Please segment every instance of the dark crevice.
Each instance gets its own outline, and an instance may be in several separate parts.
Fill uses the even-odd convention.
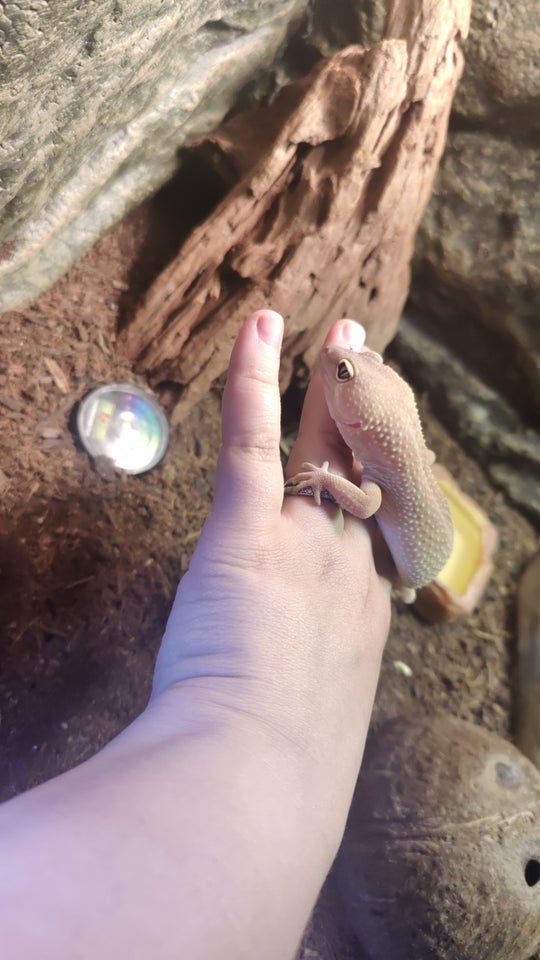
[[[316,216],[316,224],[318,228],[322,227],[329,217],[331,212],[335,194],[334,186],[331,177],[326,177],[319,185],[317,196],[318,206]]]
[[[528,860],[525,866],[524,874],[527,885],[530,887],[536,886],[540,880],[540,861],[533,858]]]
[[[286,247],[282,255],[279,260],[268,274],[269,281],[274,281],[281,273],[296,251],[296,243],[289,243]]]
[[[234,37],[245,35],[247,32],[246,28],[241,26],[230,23],[225,19],[208,20],[200,29],[200,32],[206,32],[216,37],[216,39],[225,38],[229,41]]]
[[[452,113],[450,121],[450,135],[461,133],[477,133],[487,135],[504,142],[514,145],[518,144],[523,148],[537,148],[540,144],[540,122],[536,128],[531,126],[531,118],[534,114],[534,107],[538,108],[535,115],[540,116],[540,97],[536,97],[525,103],[506,106],[498,105],[496,114],[488,115],[484,117],[468,117],[456,111]]]
[[[130,322],[154,281],[177,256],[180,249],[195,227],[209,216],[228,192],[229,186],[203,158],[194,152],[183,151],[180,155],[180,168],[176,176],[157,192],[147,204],[149,213],[145,239],[135,260],[128,279],[128,292],[121,298],[118,329],[122,331]]]

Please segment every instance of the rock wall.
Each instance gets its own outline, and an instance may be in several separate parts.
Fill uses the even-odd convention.
[[[534,0],[512,3],[501,0],[477,0],[473,5],[470,36],[465,45],[466,68],[455,100],[446,152],[441,164],[432,199],[417,238],[412,297],[418,308],[416,320],[453,348],[486,382],[504,395],[521,413],[526,422],[537,423],[540,410],[540,39],[538,28],[538,5]]]
[[[0,194],[0,312],[29,300],[64,272],[111,224],[165,181],[174,172],[178,148],[216,127],[246,84],[269,69],[307,5],[307,0],[197,0],[164,0],[149,3],[138,0],[88,0],[84,2],[57,0],[53,3],[0,4],[0,43],[3,65],[0,99],[2,190]]]

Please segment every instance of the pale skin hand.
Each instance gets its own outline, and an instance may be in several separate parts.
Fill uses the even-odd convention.
[[[389,619],[389,587],[374,570],[368,526],[329,503],[318,506],[306,497],[284,497],[279,454],[279,396],[277,384],[281,319],[265,310],[247,321],[233,352],[223,410],[223,443],[218,467],[214,508],[206,523],[189,570],[180,585],[156,668],[153,697],[145,713],[89,762],[0,808],[0,925],[3,956],[22,960],[203,960],[219,956],[220,960],[291,960],[312,907],[339,844],[361,758]],[[330,461],[332,470],[351,476],[350,458],[325,409],[322,390],[315,377],[306,401],[301,429],[287,473],[293,475],[305,460]],[[360,328],[340,320],[329,339],[360,348]]]

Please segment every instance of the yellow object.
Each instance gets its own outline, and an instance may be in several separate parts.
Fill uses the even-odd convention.
[[[465,498],[461,491],[453,483],[440,479],[439,484],[449,503],[454,525],[454,543],[450,557],[437,579],[458,594],[465,594],[472,579],[476,574],[484,559],[484,534],[486,518],[482,511],[471,501]]]
[[[417,609],[428,619],[434,621],[446,621],[471,612],[477,605],[492,572],[492,557],[497,544],[497,532],[482,509],[463,491],[445,469],[438,465],[434,469],[438,482],[450,506],[454,528],[454,540],[451,554],[445,566],[431,583],[419,590],[416,603]]]

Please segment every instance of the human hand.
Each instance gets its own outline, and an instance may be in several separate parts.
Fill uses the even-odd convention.
[[[154,703],[167,691],[180,692],[193,722],[236,724],[263,732],[268,743],[325,770],[324,777],[334,777],[344,797],[351,793],[359,767],[389,621],[389,586],[375,572],[369,526],[328,503],[318,506],[308,497],[283,497],[283,478],[279,452],[280,414],[278,375],[283,320],[271,311],[263,310],[252,316],[243,327],[233,351],[223,403],[223,441],[217,469],[214,507],[206,522],[187,573],[181,581],[157,663],[154,686]],[[286,474],[293,475],[305,460],[330,461],[333,470],[353,478],[351,457],[328,413],[319,376],[315,373],[306,398],[298,439],[291,454]],[[346,319],[333,325],[326,342],[362,349],[363,329]]]

